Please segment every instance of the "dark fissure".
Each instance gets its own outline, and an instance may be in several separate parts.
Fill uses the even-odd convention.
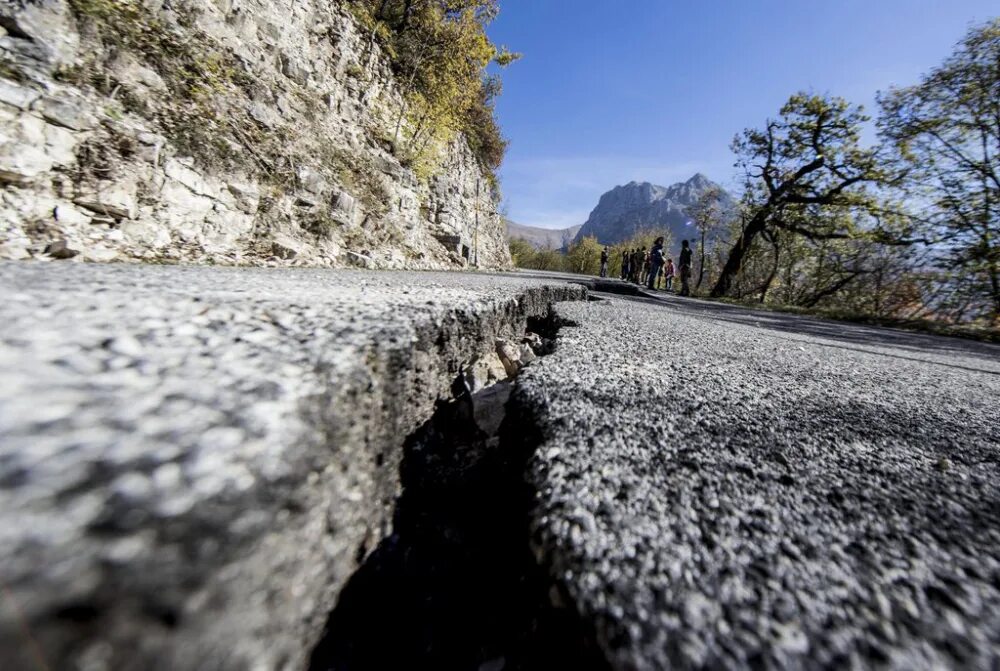
[[[407,439],[401,471],[403,492],[396,506],[393,534],[380,544],[346,585],[327,623],[326,633],[311,655],[312,671],[421,668],[490,671],[518,669],[607,669],[606,663],[589,630],[572,609],[555,605],[564,602],[544,568],[538,565],[530,548],[530,514],[534,495],[525,478],[526,465],[539,439],[534,425],[509,401],[515,383],[508,381],[439,405],[435,415]],[[528,328],[546,338],[545,351],[550,353],[557,324],[550,319],[530,321]]]

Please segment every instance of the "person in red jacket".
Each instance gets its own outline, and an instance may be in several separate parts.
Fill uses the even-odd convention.
[[[676,272],[672,258],[667,260],[667,262],[664,271],[665,286],[667,291],[672,291],[672,285]]]

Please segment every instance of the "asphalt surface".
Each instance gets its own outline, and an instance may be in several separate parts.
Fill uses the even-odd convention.
[[[1000,663],[1000,346],[753,311],[713,303],[668,297],[619,299],[558,305],[558,314],[572,324],[561,329],[556,352],[528,369],[521,379],[515,401],[530,411],[542,431],[531,474],[540,501],[535,516],[535,546],[598,636],[614,667],[622,669],[705,668],[997,668]]]
[[[342,586],[391,528],[405,438],[432,414],[438,396],[447,398],[461,363],[495,347],[496,337],[523,337],[526,316],[545,316],[552,301],[584,297],[582,289],[524,278],[452,273],[382,273],[318,270],[76,264],[51,262],[0,264],[0,661],[1,669],[302,669]]]
[[[61,668],[301,668],[341,587],[389,529],[404,438],[432,413],[436,396],[447,393],[459,363],[522,327],[526,314],[543,315],[551,302],[583,297],[565,283],[579,278],[545,274],[384,273],[23,263],[0,265],[0,582],[0,667]],[[999,668],[1000,658],[1000,346],[748,310],[691,299],[598,294],[598,302],[559,302],[558,347],[520,376],[510,406],[536,451],[528,473],[535,492],[533,548],[616,668]],[[597,291],[633,291],[620,283],[588,283]]]

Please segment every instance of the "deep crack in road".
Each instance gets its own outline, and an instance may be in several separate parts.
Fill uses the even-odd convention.
[[[589,302],[561,276],[402,273],[0,264],[5,300],[0,335],[0,434],[0,573],[6,592],[0,615],[0,659],[8,669],[31,668],[30,638],[52,665],[143,663],[149,668],[297,668],[305,664],[341,594],[348,580],[369,588],[363,573],[380,567],[370,551],[388,538],[419,544],[386,556],[435,563],[437,538],[464,537],[484,541],[468,556],[464,547],[448,558],[485,581],[493,577],[488,533],[475,527],[476,507],[500,502],[496,525],[513,564],[498,578],[545,587],[571,617],[550,629],[536,624],[552,614],[533,586],[505,624],[512,633],[447,651],[449,635],[407,640],[412,650],[430,642],[438,660],[475,659],[491,668],[567,654],[624,669],[750,667],[996,668],[1000,651],[1000,346],[754,311],[700,301],[644,296],[614,281],[595,288],[632,293]],[[496,492],[451,480],[467,510],[390,530],[391,511],[419,519],[448,505],[420,458],[404,463],[406,435],[413,445],[461,363],[493,347],[494,337],[515,336],[554,302],[563,326],[554,352],[528,367],[514,385],[499,448],[525,438],[531,449],[513,459],[498,453],[469,470]],[[507,643],[554,631],[553,646],[518,656]],[[431,455],[461,448],[451,439],[435,442]],[[397,500],[399,472],[413,488]],[[347,643],[379,640],[361,629]],[[441,603],[468,597],[453,586]],[[468,594],[491,594],[489,585],[473,585]],[[526,544],[542,569],[531,570]]]

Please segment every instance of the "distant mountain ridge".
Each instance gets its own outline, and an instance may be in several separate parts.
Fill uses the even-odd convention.
[[[508,241],[512,239],[521,239],[528,242],[537,249],[553,249],[558,250],[567,248],[575,239],[582,225],[578,225],[563,229],[549,229],[518,224],[506,218],[505,221]]]
[[[615,244],[629,239],[641,232],[653,229],[669,230],[673,237],[674,246],[678,248],[681,240],[695,238],[698,232],[691,224],[690,210],[704,193],[712,189],[719,189],[721,202],[725,208],[735,211],[736,202],[730,194],[702,174],[698,173],[687,181],[666,187],[646,182],[631,182],[622,186],[617,186],[603,195],[585,223],[576,234],[576,241],[592,235],[602,244]]]

